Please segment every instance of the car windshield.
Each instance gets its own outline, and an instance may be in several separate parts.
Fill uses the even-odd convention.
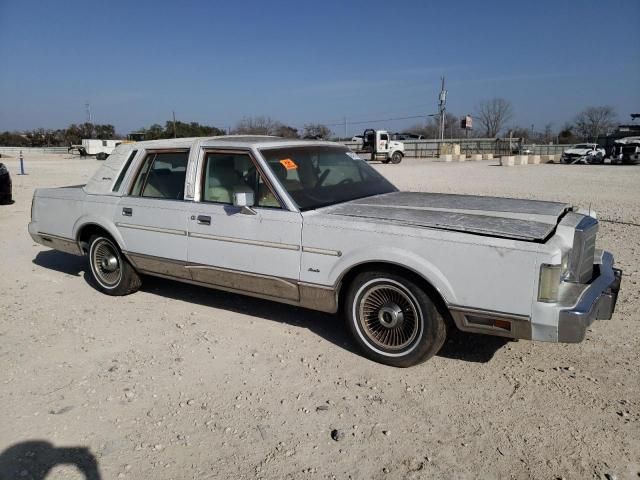
[[[355,154],[344,147],[334,146],[303,146],[272,149],[262,149],[261,153],[278,179],[302,211],[313,209],[360,198],[397,191],[395,187],[374,169]]]
[[[579,149],[588,149],[592,148],[592,145],[586,144],[577,144],[579,145],[575,145],[574,148]]]

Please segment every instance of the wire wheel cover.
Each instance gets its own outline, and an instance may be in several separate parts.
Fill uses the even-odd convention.
[[[384,283],[374,286],[365,291],[359,302],[359,321],[366,336],[378,346],[391,350],[402,350],[411,344],[415,339],[418,333],[420,320],[416,306],[408,293],[393,285]]]
[[[118,253],[114,246],[104,240],[98,240],[93,249],[92,262],[94,272],[100,281],[109,286],[117,285],[120,280],[121,272],[120,262]]]

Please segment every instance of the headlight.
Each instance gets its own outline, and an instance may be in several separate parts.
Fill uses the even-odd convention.
[[[548,303],[553,303],[558,301],[559,287],[562,275],[563,266],[561,265],[541,264],[538,297],[538,301]]]

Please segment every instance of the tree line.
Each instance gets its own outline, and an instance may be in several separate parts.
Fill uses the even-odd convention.
[[[82,124],[71,124],[65,129],[46,129],[42,128],[20,132],[14,132],[6,131],[0,133],[0,146],[35,147],[62,146],[68,146],[80,143],[83,138],[91,138],[104,140],[116,138],[115,126],[108,124],[95,124],[87,122]]]
[[[532,143],[550,143],[571,144],[583,141],[595,141],[613,132],[617,125],[617,115],[615,109],[610,106],[591,106],[576,114],[572,120],[556,130],[551,122],[545,125],[542,130],[535,130],[533,126],[529,128],[510,124],[513,114],[513,105],[507,100],[499,97],[480,102],[476,107],[472,116],[475,125],[473,130],[467,132],[461,127],[460,118],[448,112],[446,112],[444,138],[463,138],[467,136],[474,137],[493,138],[510,135],[515,138],[523,138]],[[432,117],[425,123],[415,125],[407,130],[407,133],[422,135],[426,138],[440,138],[439,117]]]
[[[99,139],[103,140],[118,138],[114,126],[110,124],[95,124],[87,122],[82,124],[72,124],[64,129],[46,129],[42,128],[20,132],[5,131],[0,133],[0,146],[34,147],[67,146],[80,144],[82,139]],[[246,117],[227,133],[233,134],[254,135],[270,135],[288,138],[314,138],[331,139],[331,131],[326,125],[313,123],[305,124],[302,131],[266,116]],[[157,123],[145,128],[141,128],[130,134],[134,139],[147,140],[225,135],[227,132],[220,128],[214,126],[204,125],[197,122],[185,122],[168,120],[162,125]]]
[[[479,126],[469,132],[461,128],[460,119],[447,111],[445,118],[444,138],[462,138],[466,136],[491,138],[510,135],[516,138],[524,138],[531,143],[556,143],[569,144],[581,141],[594,141],[607,135],[615,129],[617,116],[614,108],[610,106],[592,106],[578,113],[571,122],[567,122],[557,131],[550,122],[541,130],[509,124],[513,116],[513,105],[504,98],[494,98],[479,103],[474,110],[473,119],[475,124]],[[135,139],[153,140],[158,139],[225,135],[225,133],[251,135],[271,135],[287,138],[332,139],[332,130],[322,123],[308,123],[300,130],[267,116],[257,116],[242,119],[229,132],[214,126],[203,125],[197,122],[167,121],[163,125],[156,123],[132,133]],[[0,146],[36,147],[59,146],[68,146],[81,143],[81,139],[113,139],[118,137],[112,124],[95,124],[86,122],[81,124],[71,124],[65,129],[37,129],[21,132],[11,132],[7,131],[0,133]],[[440,123],[438,117],[432,117],[425,123],[415,125],[402,132],[421,135],[428,139],[439,138]]]

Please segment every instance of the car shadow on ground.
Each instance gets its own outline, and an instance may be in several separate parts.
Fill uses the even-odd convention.
[[[340,316],[311,310],[280,303],[166,279],[149,276],[145,276],[141,290],[156,295],[203,306],[221,309],[307,329],[324,339],[352,353],[359,354],[358,348],[351,339],[349,332]],[[491,360],[497,351],[511,340],[505,338],[462,332],[451,328],[448,339],[437,355],[444,358],[477,363],[485,363]],[[82,278],[94,289],[95,283],[92,277],[87,271],[87,258],[53,250],[38,252],[32,263],[42,267]]]
[[[82,473],[84,480],[101,480],[97,459],[88,447],[56,447],[46,440],[30,440],[14,444],[0,453],[0,479],[11,479],[26,478],[36,480],[44,480],[51,470],[58,465],[68,465],[75,466],[78,472]]]

